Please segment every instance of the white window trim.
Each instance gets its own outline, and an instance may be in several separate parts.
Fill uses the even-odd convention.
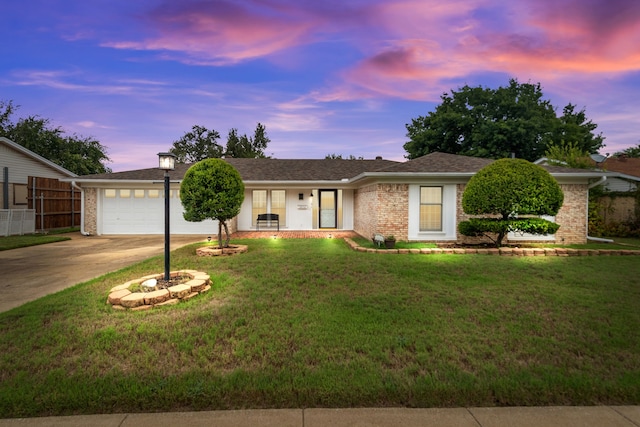
[[[413,184],[409,186],[408,227],[408,240],[421,241],[433,241],[437,240],[448,241],[454,241],[457,239],[456,224],[456,217],[457,211],[456,202],[457,188],[456,184],[445,184],[438,182],[431,183]],[[426,186],[442,187],[442,231],[420,231],[420,188]]]

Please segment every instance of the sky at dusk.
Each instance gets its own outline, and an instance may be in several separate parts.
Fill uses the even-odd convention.
[[[222,146],[231,127],[251,136],[258,122],[264,125],[271,140],[265,154],[277,158],[323,158],[329,154],[404,161],[407,123],[434,110],[442,93],[464,86],[507,86],[510,78],[541,84],[545,96],[560,112],[569,101],[585,111],[606,139],[602,155],[640,144],[640,0],[215,0],[211,1],[171,0],[33,0],[2,2],[0,6],[0,99],[20,106],[13,120],[36,114],[71,134],[94,137],[106,147],[112,171],[157,167],[157,152],[166,151],[195,124],[219,131]]]

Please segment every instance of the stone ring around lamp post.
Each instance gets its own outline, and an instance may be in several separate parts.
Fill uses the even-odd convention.
[[[165,270],[164,281],[170,281],[170,182],[169,171],[174,170],[176,157],[173,153],[167,152],[158,153],[159,161],[159,169],[164,171],[164,184],[165,206],[165,247],[164,251],[165,259]]]

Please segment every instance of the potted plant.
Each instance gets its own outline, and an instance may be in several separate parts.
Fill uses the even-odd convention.
[[[394,236],[392,235],[387,235],[389,236],[385,236],[385,241],[384,241],[386,249],[393,249],[395,246],[396,240]]]

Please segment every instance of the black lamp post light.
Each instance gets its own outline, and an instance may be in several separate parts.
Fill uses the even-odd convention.
[[[174,170],[175,168],[175,160],[176,156],[174,154],[167,152],[162,153],[158,153],[159,159],[159,169],[164,170],[164,184],[165,206],[165,265],[164,280],[168,283],[170,280],[170,184],[169,171]]]

